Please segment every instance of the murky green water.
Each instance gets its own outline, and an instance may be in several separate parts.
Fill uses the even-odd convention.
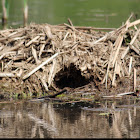
[[[29,10],[29,18],[28,23],[32,22],[39,23],[59,24],[63,23],[67,23],[67,19],[70,18],[72,21],[74,25],[80,26],[84,26],[105,27],[118,27],[124,22],[125,22],[133,11],[136,15],[135,19],[140,18],[140,0],[28,0]],[[9,0],[10,2],[10,6],[9,21],[8,25],[14,27],[18,27],[22,25],[23,25],[23,1],[21,0]],[[0,16],[2,15],[2,11],[1,4],[0,2]]]
[[[91,105],[83,103],[61,104],[52,104],[52,102],[44,101],[46,102],[27,102],[5,103],[0,103],[0,138],[140,138],[140,102],[135,100],[117,101],[112,102],[107,100],[103,102],[105,103],[100,102],[96,103],[92,103]]]

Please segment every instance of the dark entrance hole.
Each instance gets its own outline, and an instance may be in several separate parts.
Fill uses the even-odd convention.
[[[72,63],[68,68],[66,67],[62,70],[57,73],[54,79],[54,82],[55,84],[58,88],[63,89],[64,87],[75,88],[83,86],[88,84],[89,83],[89,79],[87,79],[83,76],[81,75],[81,71],[76,69],[76,68]]]

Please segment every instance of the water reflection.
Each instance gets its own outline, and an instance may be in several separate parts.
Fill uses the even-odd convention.
[[[31,102],[0,104],[0,138],[140,138],[140,106],[139,102],[134,101],[128,102],[124,107],[122,102],[113,102],[107,101],[103,103],[98,103],[90,105],[86,104],[82,105],[77,103],[69,104],[54,104],[50,102],[31,103]],[[111,114],[105,115],[102,114],[108,112]]]

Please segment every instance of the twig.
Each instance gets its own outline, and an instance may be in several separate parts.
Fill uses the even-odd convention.
[[[52,34],[51,29],[49,26],[45,26],[45,30],[48,38],[51,39],[53,38]]]
[[[32,53],[35,60],[36,64],[39,64],[39,61],[37,55],[36,49],[34,49],[33,45],[32,47]]]
[[[20,41],[22,42],[16,43],[18,44],[13,47],[9,48],[3,48],[5,49],[1,51],[0,54],[1,55],[3,55],[5,53],[17,50],[17,48],[18,50],[20,46],[21,48],[21,44],[22,45],[24,41]]]
[[[61,94],[67,91],[66,89],[63,90],[53,95],[52,95],[43,96],[38,98],[36,99],[49,98],[55,98],[56,96]]]
[[[101,97],[105,98],[122,98],[122,96],[112,95],[106,95]]]
[[[38,66],[32,70],[32,71],[27,74],[23,76],[23,80],[26,79],[38,70],[52,60],[59,54],[57,53],[55,54],[51,57]]]
[[[130,43],[130,45],[132,45],[136,39],[140,31],[140,29],[138,30],[137,31],[135,35],[132,39]]]
[[[47,93],[48,89],[48,87],[46,81],[46,75],[45,74],[42,76],[37,72],[35,73],[38,78],[39,79],[41,79],[39,80],[43,83],[42,84],[44,87]]]
[[[39,58],[40,59],[43,51],[45,47],[45,44],[47,44],[50,40],[52,39],[48,38],[45,43],[44,45],[43,43],[40,47]]]
[[[12,54],[16,54],[16,52],[14,51],[10,52],[3,53],[0,57],[0,61],[2,59],[7,55]]]
[[[15,74],[6,72],[0,72],[0,77],[17,77]]]
[[[85,30],[89,29],[94,30],[112,30],[110,31],[117,29],[115,28],[101,28],[89,27],[76,26],[74,26],[76,30],[77,29],[81,29]]]
[[[129,47],[139,55],[140,55],[140,51],[135,47],[133,45],[129,44]]]
[[[133,57],[130,57],[129,70],[129,76],[130,76],[132,65],[132,61]]]
[[[129,45],[125,50],[121,57],[121,59],[125,59],[124,58],[129,51]]]
[[[103,96],[103,98],[111,98],[114,97],[112,98],[121,97],[124,95],[134,94],[134,92],[125,92],[127,93],[122,93],[115,95]]]
[[[118,46],[115,46],[116,49],[117,47],[117,51],[116,52],[112,63],[113,65],[113,67],[116,61],[116,59],[118,55],[120,48],[122,44],[123,38],[123,34],[121,34],[120,37],[117,38],[116,42],[119,41],[119,42]]]
[[[131,94],[135,93],[133,92],[126,92],[128,93],[123,93],[117,94],[117,96],[121,96]]]
[[[53,62],[52,67],[51,67],[49,76],[48,81],[48,86],[50,86],[53,79],[53,75],[55,68],[56,60],[54,58]]]
[[[136,69],[134,67],[134,93],[136,90]]]
[[[76,30],[74,27],[65,23],[63,24],[68,27],[74,31]]]
[[[40,59],[43,51],[45,47],[45,44],[43,44],[40,46],[39,59]]]
[[[129,24],[128,27],[129,28],[135,25],[140,24],[140,19],[137,20]]]
[[[36,37],[29,41],[25,46],[28,47],[30,45],[40,37],[41,36],[36,36]]]
[[[108,75],[110,67],[111,59],[112,57],[113,47],[111,42],[109,42],[111,49],[110,57],[109,60],[106,74],[102,82],[102,85],[106,79],[105,86],[107,90],[107,85]]]
[[[75,29],[86,30],[109,30],[107,31],[112,30],[110,31],[117,29],[115,28],[102,28],[92,27],[78,26],[74,26]],[[57,28],[58,27],[64,28],[65,26],[64,27],[65,24],[61,25],[54,25],[52,26]]]
[[[47,86],[44,76],[45,76],[44,74],[43,78],[40,78],[41,81],[46,91],[48,91],[48,86]]]
[[[93,42],[92,41],[92,45],[94,45],[100,42],[101,41],[107,40],[106,39],[107,37],[111,35],[113,35],[111,34],[115,32],[113,31],[112,31],[108,33],[99,39]]]
[[[68,21],[71,26],[73,26],[73,24],[71,20],[70,19],[69,17],[68,20]]]
[[[116,86],[115,80],[116,78],[117,64],[117,62],[116,60],[115,67],[113,78],[112,81],[112,86]]]
[[[63,40],[63,43],[65,41],[69,33],[70,32],[67,32]]]

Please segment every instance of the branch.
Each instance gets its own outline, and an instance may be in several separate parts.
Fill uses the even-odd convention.
[[[24,74],[23,80],[28,78],[29,77],[38,70],[52,60],[59,54],[57,53],[55,54],[51,57],[38,66],[32,70],[32,71],[25,75]]]

